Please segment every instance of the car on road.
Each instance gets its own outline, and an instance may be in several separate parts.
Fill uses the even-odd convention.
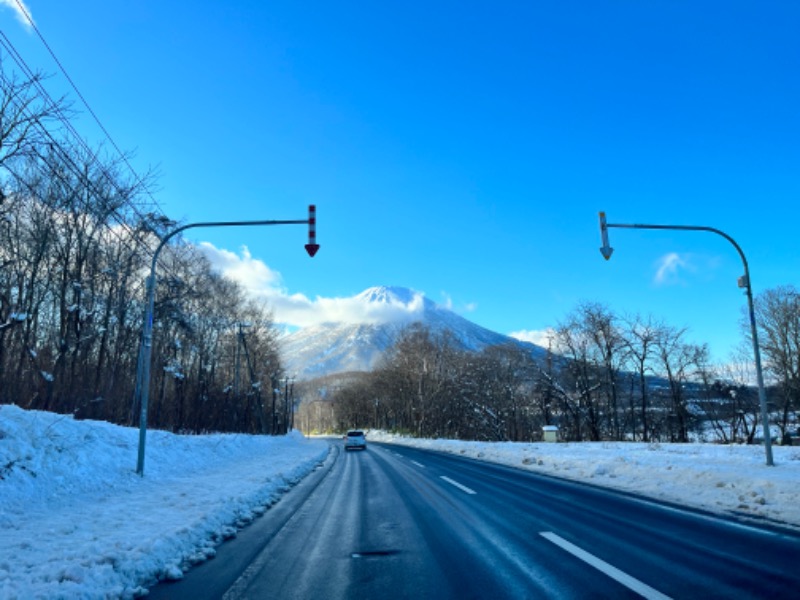
[[[353,429],[355,430],[349,430],[344,437],[344,446],[345,450],[358,449],[366,450],[366,439],[363,431]]]

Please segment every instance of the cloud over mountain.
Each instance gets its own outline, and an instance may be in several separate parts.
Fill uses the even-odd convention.
[[[538,345],[546,348],[550,344],[550,340],[554,337],[555,331],[551,328],[541,330],[522,330],[509,333],[508,336],[518,340]]]
[[[422,293],[402,288],[382,288],[384,293],[366,291],[356,296],[340,298],[322,298],[310,299],[302,294],[289,294],[283,284],[281,273],[270,268],[262,261],[253,257],[246,246],[242,246],[240,254],[217,248],[212,243],[202,242],[198,246],[214,268],[227,277],[237,282],[253,297],[266,299],[273,310],[276,322],[296,327],[306,327],[331,322],[351,324],[405,324],[418,320],[424,311],[426,300]]]
[[[419,323],[436,335],[447,333],[452,343],[461,350],[476,351],[495,345],[513,344],[539,355],[545,351],[535,345],[488,330],[458,315],[445,306],[436,304],[417,291],[399,287],[374,287],[344,301],[353,309],[361,311],[359,320],[343,321],[330,321],[302,329],[284,338],[281,342],[285,364],[288,372],[302,379],[349,371],[368,371],[377,366],[384,353],[398,341],[405,327],[413,323]]]
[[[488,346],[512,343],[538,354],[544,350],[531,342],[540,342],[545,332],[516,332],[516,339],[486,329],[462,317],[452,310],[452,303],[445,293],[444,304],[435,303],[420,292],[408,288],[383,286],[370,288],[354,296],[311,299],[302,294],[289,294],[278,271],[269,268],[263,261],[254,258],[244,245],[239,254],[202,242],[199,247],[215,269],[238,283],[253,297],[265,299],[274,313],[275,322],[300,329],[283,338],[281,342],[286,371],[302,379],[349,371],[368,371],[376,366],[385,352],[397,341],[406,327],[413,323],[420,323],[437,336],[447,332],[454,344],[462,350],[479,351]]]

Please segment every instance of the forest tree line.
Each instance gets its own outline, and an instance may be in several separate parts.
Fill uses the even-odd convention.
[[[478,353],[461,350],[446,333],[438,336],[419,324],[409,327],[375,372],[359,375],[351,374],[345,382],[327,382],[326,408],[318,401],[305,407],[300,421],[310,427],[340,431],[352,427],[388,429],[418,436],[497,441],[528,441],[541,439],[544,425],[558,425],[560,438],[569,441],[632,440],[648,442],[686,442],[694,439],[753,443],[760,431],[759,401],[753,375],[749,329],[744,322],[741,356],[724,367],[710,365],[708,347],[687,341],[687,330],[670,326],[652,317],[623,317],[597,303],[581,303],[551,333],[546,355],[536,355],[516,344],[490,347]],[[797,430],[800,393],[800,296],[794,287],[785,286],[762,293],[756,300],[761,348],[768,380],[768,401],[771,419],[783,435]]]
[[[114,156],[89,147],[72,133],[69,105],[46,94],[39,74],[18,75],[1,64],[0,69],[0,402],[138,426],[139,409],[132,405],[144,310],[144,285],[158,241],[176,226],[155,207],[149,190],[153,183],[153,173],[140,178],[128,168],[127,156]],[[158,264],[148,426],[178,431],[238,431],[276,433],[289,428],[291,412],[269,307],[248,299],[241,287],[213,271],[209,262],[190,244],[178,242],[163,251]]]
[[[546,353],[536,357],[514,345],[489,348],[479,353],[461,352],[446,334],[438,336],[420,327],[411,327],[375,372],[338,377],[319,398],[307,384],[305,394],[296,394],[282,367],[270,307],[250,300],[240,286],[216,273],[193,245],[179,242],[166,247],[158,264],[148,425],[179,432],[228,431],[282,433],[293,425],[295,398],[308,397],[297,418],[308,429],[341,430],[350,426],[382,428],[429,436],[501,440],[537,440],[543,425],[558,424],[563,440],[621,439],[683,441],[713,429],[714,438],[726,441],[754,441],[758,424],[757,397],[752,387],[752,354],[721,368],[709,365],[707,347],[687,342],[686,332],[650,318],[618,316],[608,306],[581,304],[553,330]],[[44,92],[39,74],[16,75],[0,63],[0,402],[132,425],[138,424],[138,407],[132,404],[144,309],[144,284],[156,245],[176,224],[163,215],[149,193],[155,175],[138,176],[129,169],[126,156],[111,156],[78,140],[69,122],[70,107]],[[796,288],[786,285],[756,296],[756,314],[773,418],[783,434],[796,427],[800,393],[800,305]]]

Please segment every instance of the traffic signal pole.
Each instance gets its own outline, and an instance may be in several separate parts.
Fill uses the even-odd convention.
[[[171,238],[186,230],[194,228],[286,225],[305,224],[309,226],[308,235],[308,243],[305,248],[310,257],[314,257],[319,249],[316,239],[316,205],[309,205],[309,218],[304,220],[271,220],[191,223],[177,228],[163,237],[152,258],[150,274],[146,282],[146,296],[144,320],[137,370],[134,398],[134,406],[140,406],[140,427],[137,466],[136,472],[142,477],[144,473],[144,465],[151,362],[154,301],[156,282],[156,267],[160,252]]]
[[[767,466],[774,466],[766,398],[755,316],[753,297],[748,263],[743,250],[733,238],[721,230],[712,227],[696,226],[607,223],[605,212],[600,212],[599,216],[602,244],[600,251],[605,260],[609,260],[613,252],[613,248],[609,245],[608,228],[615,228],[669,230],[702,231],[714,233],[723,237],[735,247],[743,263],[744,269],[744,276],[738,279],[739,287],[745,288],[748,304],[749,319],[756,371],[760,409],[762,424]]]

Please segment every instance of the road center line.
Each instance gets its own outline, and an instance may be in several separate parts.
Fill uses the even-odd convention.
[[[416,461],[412,460],[411,462],[415,465],[422,468],[426,468],[424,467],[426,466]]]
[[[466,493],[472,495],[477,494],[477,492],[445,476],[440,476],[441,479],[454,486],[460,489]]]
[[[665,595],[631,576],[580,548],[557,535],[551,532],[540,532],[540,535],[568,552],[583,561],[602,572],[619,583],[649,600],[670,600],[670,597]]]

